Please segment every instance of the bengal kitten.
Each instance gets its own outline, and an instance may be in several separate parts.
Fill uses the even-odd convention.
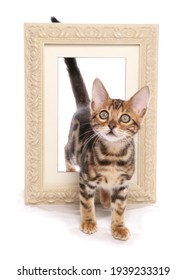
[[[69,133],[68,142],[65,147],[65,159],[67,171],[75,171],[76,166],[80,166],[80,171],[79,175],[80,181],[80,189],[81,229],[84,233],[91,234],[97,231],[97,226],[95,214],[94,198],[97,187],[99,190],[100,201],[104,208],[108,208],[112,206],[111,230],[114,238],[122,240],[128,240],[130,233],[124,222],[124,212],[126,207],[128,190],[128,185],[134,173],[135,167],[135,155],[134,136],[139,130],[143,122],[148,106],[150,93],[148,86],[144,87],[126,101],[118,99],[111,99],[107,91],[99,79],[94,79],[92,91],[92,100],[90,101],[84,82],[75,58],[64,58],[68,70],[73,92],[76,100],[77,110],[73,116]],[[57,23],[60,22],[53,16],[50,21]]]
[[[107,91],[102,83],[99,79],[94,79],[92,90],[92,100],[90,101],[86,88],[75,58],[64,58],[69,75],[73,92],[76,100],[77,110],[73,116],[67,143],[65,147],[66,171],[75,171],[75,165],[80,166],[80,189],[81,229],[84,233],[91,234],[97,231],[97,226],[95,214],[94,197],[97,188],[99,191],[100,201],[104,208],[112,207],[111,230],[114,238],[122,240],[128,240],[130,233],[124,222],[124,212],[126,207],[128,190],[128,185],[134,173],[135,167],[135,153],[134,136],[139,130],[144,119],[145,114],[147,110],[149,99],[149,87],[144,87],[126,101],[118,99],[111,99]]]

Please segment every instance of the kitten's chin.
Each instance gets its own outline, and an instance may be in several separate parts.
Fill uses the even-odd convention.
[[[119,137],[113,134],[114,133],[110,133],[105,135],[104,134],[102,135],[103,139],[109,142],[116,143],[116,142],[120,142],[125,139],[122,138],[124,137]]]

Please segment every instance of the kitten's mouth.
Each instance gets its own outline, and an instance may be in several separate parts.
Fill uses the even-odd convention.
[[[109,131],[107,134],[106,133],[104,138],[108,141],[111,142],[117,142],[121,139],[112,131]]]
[[[111,136],[117,137],[112,130],[108,133],[107,132],[107,137],[108,135]]]

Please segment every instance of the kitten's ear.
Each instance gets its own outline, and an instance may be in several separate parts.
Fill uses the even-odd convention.
[[[93,83],[92,92],[92,100],[91,105],[93,110],[97,110],[103,103],[109,99],[109,96],[105,88],[100,80],[96,78]]]
[[[146,86],[141,89],[133,96],[132,96],[131,100],[132,108],[134,111],[139,117],[143,117],[145,114],[149,103],[150,93],[149,88],[150,87]]]

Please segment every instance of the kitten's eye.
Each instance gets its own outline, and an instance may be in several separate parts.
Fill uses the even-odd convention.
[[[109,113],[105,110],[104,110],[99,113],[99,117],[104,120],[107,119],[108,119],[109,115]]]
[[[128,114],[124,114],[120,117],[120,121],[124,123],[128,123],[131,119],[131,118]]]

